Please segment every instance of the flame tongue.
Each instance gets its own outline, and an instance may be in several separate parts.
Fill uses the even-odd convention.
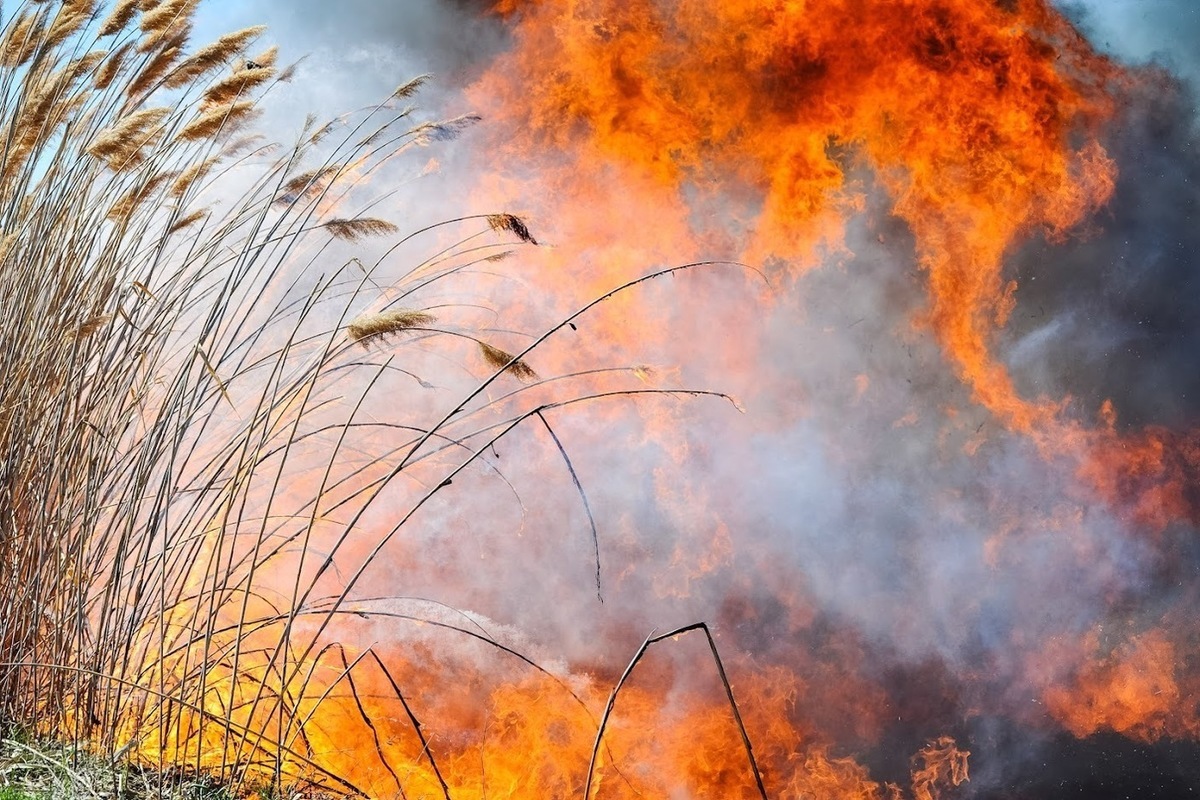
[[[869,3],[856,0],[817,3],[588,0],[568,3],[525,0],[496,6],[512,19],[514,46],[473,89],[473,99],[488,112],[511,175],[532,169],[541,188],[510,182],[501,193],[526,199],[545,192],[545,182],[587,211],[554,210],[575,241],[571,255],[601,268],[596,288],[611,282],[614,267],[698,258],[709,248],[735,248],[745,260],[799,270],[844,247],[845,221],[864,207],[863,188],[847,176],[849,164],[869,167],[915,238],[916,259],[926,272],[929,302],[923,318],[977,402],[1011,430],[1030,436],[1047,454],[1074,453],[1080,478],[1101,499],[1149,528],[1160,529],[1172,518],[1196,516],[1184,488],[1197,473],[1195,437],[1156,430],[1120,437],[1110,424],[1091,430],[1062,415],[1063,400],[1021,397],[1005,365],[990,352],[991,338],[1013,312],[1019,286],[1004,279],[1004,256],[1030,234],[1061,240],[1112,196],[1116,167],[1100,142],[1103,124],[1113,116],[1115,89],[1127,90],[1140,79],[1097,54],[1047,2],[949,2],[945,0]],[[646,209],[634,223],[631,208]]]
[[[1043,3],[923,2],[678,2],[595,0],[588,2],[519,4],[515,48],[476,88],[476,99],[491,106],[489,117],[529,124],[516,158],[565,148],[592,185],[574,187],[583,199],[608,193],[593,163],[614,162],[657,187],[660,208],[684,192],[718,191],[749,196],[757,210],[742,249],[753,262],[772,256],[803,264],[815,244],[839,237],[840,220],[861,202],[843,174],[845,147],[861,154],[878,174],[915,234],[920,261],[929,273],[931,326],[980,402],[1022,431],[1050,421],[1054,407],[1021,400],[1004,370],[987,352],[988,333],[1011,311],[1016,285],[1002,285],[1002,256],[1019,234],[1040,228],[1060,236],[1110,196],[1114,167],[1089,130],[1110,111],[1102,85],[1113,77],[1110,63],[1090,51],[1069,26]]]

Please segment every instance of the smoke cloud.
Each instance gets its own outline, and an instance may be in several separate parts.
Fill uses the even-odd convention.
[[[1149,62],[1157,63],[1195,86],[1200,79],[1200,56],[1193,45],[1200,30],[1200,9],[1186,0],[1157,0],[1153,2],[1106,2],[1102,0],[1064,0],[1058,4],[1073,20],[1094,45],[1127,63],[1142,64]]]
[[[1010,362],[1022,377],[1027,393],[1077,397],[1083,413],[1094,413],[1104,399],[1113,399],[1121,421],[1132,426],[1159,424],[1175,428],[1193,427],[1200,418],[1200,379],[1192,367],[1200,333],[1196,326],[1198,227],[1197,181],[1200,177],[1200,155],[1196,150],[1197,122],[1193,92],[1169,73],[1154,71],[1132,92],[1121,98],[1122,109],[1106,146],[1120,169],[1113,199],[1079,240],[1064,248],[1041,242],[1028,244],[1011,259],[1012,276],[1020,282],[1018,308],[1009,331]]]
[[[845,752],[866,752],[885,778],[906,772],[905,759],[929,737],[948,731],[977,739],[981,792],[1004,783],[1006,767],[1027,765],[1058,723],[1045,706],[1050,688],[1075,681],[1091,654],[1080,643],[1099,630],[1121,631],[1094,648],[1111,654],[1167,620],[1168,638],[1186,638],[1174,622],[1195,611],[1200,560],[1187,519],[1156,541],[1126,515],[1083,491],[1069,453],[1050,454],[982,408],[929,327],[929,289],[912,234],[875,175],[846,156],[848,179],[866,200],[847,222],[843,243],[817,255],[818,269],[768,263],[769,288],[749,270],[702,269],[651,286],[618,313],[579,320],[570,363],[653,364],[662,384],[727,391],[745,406],[744,416],[714,401],[665,406],[661,401],[552,417],[598,521],[605,603],[595,600],[587,521],[553,443],[531,430],[500,447],[497,462],[527,508],[503,504],[483,479],[428,515],[398,560],[408,594],[429,597],[513,627],[524,648],[565,659],[568,669],[615,675],[648,631],[702,619],[713,623],[738,670],[784,668],[806,681],[791,716],[812,721]],[[1159,426],[1180,432],[1200,425],[1200,289],[1195,87],[1200,79],[1200,16],[1190,3],[1119,4],[1096,1],[1061,5],[1092,41],[1117,58],[1144,65],[1117,95],[1118,112],[1102,137],[1118,175],[1111,201],[1065,240],[1033,234],[1006,255],[1006,277],[1017,281],[1015,310],[991,343],[1025,398],[1065,399],[1070,418],[1098,426],[1110,399],[1120,432]],[[292,48],[314,48],[299,95],[310,105],[331,106],[347,92],[384,94],[410,73],[438,72],[442,104],[469,105],[462,94],[512,42],[502,20],[481,13],[483,2],[430,1],[331,5],[305,0],[253,7]],[[469,204],[489,198],[521,204],[538,236],[579,257],[580,278],[553,280],[555,297],[534,302],[523,285],[498,284],[492,302],[549,321],[615,279],[695,257],[736,258],[755,200],[703,186],[685,186],[681,227],[695,233],[692,252],[656,249],[675,238],[671,213],[630,211],[636,191],[589,209],[594,220],[627,228],[640,244],[612,255],[557,219],[555,207],[581,202],[564,182],[538,185],[535,164],[487,172],[490,155],[471,152],[486,136],[467,141],[424,213],[454,208],[456,181],[472,188]],[[552,267],[531,258],[529,284],[534,290]],[[1007,724],[1041,732],[1019,746]],[[623,325],[638,332],[626,340],[598,333]],[[655,224],[662,239],[632,234]]]

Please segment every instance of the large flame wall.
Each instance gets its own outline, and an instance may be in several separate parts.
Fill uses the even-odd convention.
[[[693,268],[597,307],[530,357],[545,371],[633,365],[628,386],[712,388],[736,395],[746,414],[706,403],[624,402],[551,415],[598,521],[603,603],[597,597],[586,522],[553,441],[533,431],[500,444],[495,460],[512,489],[464,476],[387,548],[360,594],[430,598],[470,613],[465,618],[415,599],[356,605],[335,630],[346,651],[321,651],[333,677],[369,645],[387,658],[339,684],[309,730],[308,751],[374,794],[441,792],[427,755],[433,752],[453,797],[578,796],[606,696],[647,634],[703,619],[711,624],[771,797],[937,797],[965,791],[967,749],[976,783],[1004,785],[1006,767],[990,730],[1017,725],[1033,750],[1041,737],[1112,732],[1139,742],[1197,738],[1195,488],[1200,451],[1187,408],[1156,418],[1150,397],[1126,420],[1127,387],[1092,378],[1074,384],[1046,316],[1073,314],[1071,281],[1091,298],[1102,253],[1106,226],[1127,224],[1128,134],[1149,101],[1174,121],[1192,113],[1185,96],[1161,71],[1128,69],[1100,54],[1044,0],[796,0],[510,0],[487,9],[455,3],[453,14],[480,13],[503,44],[478,63],[460,99],[486,118],[456,172],[479,207],[524,208],[540,242],[510,273],[546,294],[489,283],[507,319],[553,320],[587,298],[651,269],[709,257],[743,262]],[[596,796],[755,797],[755,784],[709,650],[692,634],[651,649],[619,696],[598,762]],[[548,668],[543,674],[462,632],[482,630]],[[402,690],[430,738],[423,742],[394,702]],[[409,630],[406,614],[445,623]]]

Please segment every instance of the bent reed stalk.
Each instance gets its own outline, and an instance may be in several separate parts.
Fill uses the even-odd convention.
[[[525,360],[533,345],[512,355],[421,299],[515,247],[537,245],[523,219],[507,213],[464,217],[432,227],[454,232],[458,241],[381,287],[391,254],[426,229],[404,236],[372,264],[336,255],[368,238],[393,236],[396,226],[375,216],[333,216],[367,177],[412,148],[453,138],[476,121],[471,115],[407,126],[413,110],[391,105],[416,93],[426,76],[404,83],[387,101],[321,125],[310,119],[294,146],[280,151],[242,133],[263,94],[293,71],[276,72],[276,50],[247,55],[262,28],[238,30],[194,51],[188,46],[197,0],[23,2],[0,22],[0,557],[0,721],[158,767],[210,772],[235,785],[308,783],[351,794],[371,794],[322,755],[332,744],[320,714],[340,697],[400,794],[450,796],[449,786],[392,669],[372,647],[355,652],[325,635],[334,619],[373,613],[349,590],[375,563],[396,528],[370,538],[376,508],[402,501],[405,521],[466,469],[483,463],[496,440],[540,412],[586,399],[657,392],[585,389],[564,399],[559,388],[570,375],[541,380]],[[449,355],[487,373],[423,418],[400,401],[432,386],[417,374],[434,336],[464,346]],[[390,752],[360,694],[364,669],[402,706],[404,723],[420,744],[413,752]],[[484,388],[514,376],[521,388],[489,401]],[[236,187],[236,201],[203,205],[230,186]],[[500,654],[517,654],[502,643],[483,636]]]

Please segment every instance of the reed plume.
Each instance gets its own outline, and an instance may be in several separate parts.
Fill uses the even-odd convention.
[[[173,176],[169,173],[152,173],[122,195],[117,200],[109,209],[107,217],[110,221],[119,222],[133,214],[139,206],[151,199],[158,190]]]
[[[275,73],[273,68],[261,66],[253,68],[243,68],[236,70],[230,75],[212,84],[204,94],[204,103],[210,106],[223,105],[246,95],[254,89],[272,78]]]
[[[232,131],[248,120],[255,108],[255,102],[243,100],[209,109],[199,115],[182,128],[176,136],[177,141],[192,141],[211,138],[219,133]]]
[[[276,198],[276,202],[283,203],[294,203],[302,199],[311,199],[319,194],[328,186],[328,182],[343,168],[340,164],[335,163],[315,169],[309,170],[288,178],[284,183]],[[310,144],[314,143],[310,138]]]
[[[214,42],[202,48],[179,64],[165,79],[164,84],[167,88],[179,88],[229,63],[241,53],[249,42],[258,37],[266,30],[264,25],[248,27],[222,36]]]
[[[147,53],[163,47],[182,47],[190,36],[192,29],[192,16],[200,0],[166,0],[149,11],[143,11],[141,26],[142,36],[137,46],[139,52]]]
[[[142,34],[148,38],[155,34],[187,22],[198,3],[198,0],[163,0],[159,4],[143,2],[140,7],[142,11],[141,28]]]
[[[177,218],[170,226],[167,230],[167,235],[169,235],[189,227],[204,219],[211,213],[206,207],[201,209],[197,209]]]
[[[127,42],[108,54],[104,60],[97,69],[93,78],[93,83],[96,89],[101,90],[107,89],[121,72],[124,62],[134,43]]]
[[[137,110],[118,120],[110,127],[100,131],[87,148],[88,154],[104,160],[109,169],[120,171],[138,166],[144,158],[143,150],[158,144],[165,132],[163,122],[173,113],[170,107],[155,107]]]
[[[147,94],[158,88],[161,83],[165,82],[165,77],[185,55],[187,37],[186,33],[178,33],[160,43],[161,47],[148,48],[152,51],[151,58],[143,63],[141,71],[131,79],[125,89],[126,96],[133,102],[139,102]]]
[[[65,3],[49,27],[45,36],[39,44],[39,48],[46,49],[55,47],[69,38],[79,30],[91,17],[92,11],[89,3],[78,3],[75,8]]]
[[[117,0],[110,12],[101,24],[99,31],[99,36],[110,36],[126,29],[139,9],[139,0]]]
[[[433,324],[436,320],[435,316],[425,311],[400,309],[365,315],[354,320],[347,328],[347,333],[351,340],[365,345],[372,339],[394,334],[404,331]]]
[[[537,380],[537,373],[523,360],[515,358],[512,354],[491,345],[483,341],[479,341],[478,346],[484,359],[492,369],[502,370],[524,382]]]
[[[253,56],[240,66],[244,68],[254,65],[261,68],[266,67],[270,68],[275,66],[277,61],[279,49],[277,45],[271,45],[265,50]]]
[[[512,214],[500,214],[488,215],[487,220],[492,229],[496,231],[507,231],[516,235],[520,240],[535,245],[539,244],[531,234],[525,222],[520,218]]]
[[[415,77],[402,84],[393,92],[392,97],[398,99],[410,98],[416,94],[433,76],[429,74],[424,74]]]
[[[31,58],[42,40],[46,19],[45,11],[26,9],[7,24],[7,30],[0,42],[0,67],[13,68],[20,66]]]
[[[173,182],[169,192],[171,196],[178,199],[188,192],[196,182],[205,177],[216,166],[220,163],[223,157],[222,155],[215,155],[192,164],[179,173]]]
[[[80,324],[73,334],[76,339],[81,339],[92,335],[102,328],[112,320],[111,315],[96,315]]]
[[[420,146],[426,146],[434,142],[447,142],[458,138],[464,131],[480,121],[480,117],[475,114],[467,114],[444,121],[423,123],[413,130],[413,142]]]
[[[320,225],[336,237],[347,241],[357,241],[369,237],[385,235],[395,233],[398,229],[394,224],[382,219],[363,217],[359,217],[351,219],[333,219],[325,222]]]

